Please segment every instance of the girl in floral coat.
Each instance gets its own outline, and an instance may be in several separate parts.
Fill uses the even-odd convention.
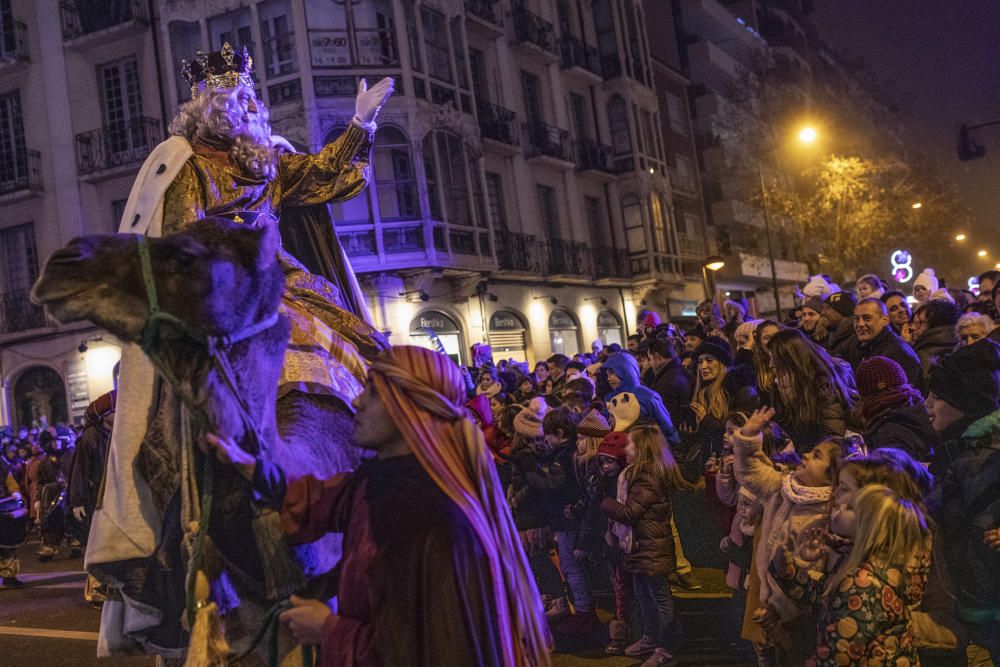
[[[824,548],[820,538],[814,535],[803,541],[794,554],[788,553],[784,567],[772,565],[773,573],[779,578],[801,584],[811,602],[819,605],[816,650],[806,663],[807,667],[914,667],[920,664],[912,634],[910,612],[906,603],[906,565],[924,548],[928,535],[927,522],[918,506],[883,485],[868,485],[850,503],[856,517],[855,540],[850,551],[834,572],[816,579],[807,575],[818,572],[812,564],[823,556]]]

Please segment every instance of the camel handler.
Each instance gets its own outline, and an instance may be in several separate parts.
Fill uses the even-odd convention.
[[[256,498],[280,510],[283,528],[293,544],[311,542],[332,531],[345,534],[336,614],[322,601],[291,597],[293,607],[280,616],[301,643],[319,646],[322,666],[439,665],[532,666],[549,664],[549,639],[540,600],[491,459],[480,432],[464,410],[462,372],[448,357],[419,347],[399,346],[382,351],[372,364],[364,392],[355,400],[354,437],[357,445],[376,454],[357,471],[324,480],[309,476],[288,480],[280,468],[247,454],[231,438],[208,435],[203,446],[223,463],[234,465],[252,484]]]

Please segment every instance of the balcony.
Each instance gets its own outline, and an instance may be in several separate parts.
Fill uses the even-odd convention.
[[[688,52],[690,57],[692,73],[703,81],[711,89],[719,91],[728,90],[732,84],[742,78],[746,68],[731,55],[714,43],[706,40],[702,40],[689,47]]]
[[[576,37],[568,36],[560,40],[561,67],[569,72],[577,74],[588,82],[599,83],[602,79],[601,73],[600,60],[597,49],[588,45]]]
[[[82,43],[91,41],[88,37],[93,35],[95,44],[110,32],[126,34],[145,29],[149,22],[146,3],[141,0],[127,0],[115,2],[102,2],[74,0],[64,0],[60,4],[62,35],[65,42]]]
[[[543,265],[540,252],[540,245],[536,236],[500,230],[495,230],[495,246],[498,265],[501,270],[521,272],[540,276],[543,272]]]
[[[2,52],[0,50],[0,68],[4,68],[30,62],[28,49],[27,30],[26,24],[20,21],[13,21],[13,39],[4,43]]]
[[[46,326],[47,322],[42,307],[33,304],[30,300],[28,291],[0,294],[0,335],[14,333]]]
[[[519,138],[517,134],[516,115],[514,111],[487,102],[479,101],[477,105],[477,116],[482,138],[498,144],[494,146],[500,153],[510,155],[515,153],[519,144]]]
[[[515,44],[526,48],[526,50],[551,60],[558,58],[553,24],[527,10],[523,5],[515,4],[512,8],[512,15],[514,27]]]
[[[577,170],[583,175],[587,175],[608,181],[613,180],[618,171],[613,156],[613,150],[611,146],[601,144],[591,139],[578,139],[575,144],[575,154],[577,162]]]
[[[599,280],[631,279],[632,275],[628,250],[621,250],[608,246],[597,246],[593,254],[594,262],[594,276]]]
[[[0,203],[9,203],[34,196],[43,191],[40,173],[40,153],[36,151],[23,149],[15,153],[15,158],[12,162],[0,163]]]
[[[162,139],[162,128],[159,120],[150,118],[140,117],[126,122],[112,125],[76,135],[76,152],[78,172],[81,178],[88,180],[100,180],[117,175],[132,168],[137,168],[150,152]]]
[[[470,24],[477,26],[489,36],[494,37],[500,36],[504,33],[502,13],[498,0],[465,0],[466,14],[471,19]]]
[[[589,246],[584,243],[552,238],[546,245],[547,255],[547,265],[545,273],[550,276],[590,276],[594,275],[593,264],[593,254]]]
[[[525,123],[523,127],[526,140],[525,152],[528,159],[558,169],[567,170],[574,167],[571,144],[568,131],[539,121]]]
[[[674,167],[668,167],[668,171],[672,190],[676,193],[689,197],[697,198],[698,194],[697,183],[694,176],[689,172],[682,172]]]

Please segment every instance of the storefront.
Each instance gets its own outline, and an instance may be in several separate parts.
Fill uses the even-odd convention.
[[[436,310],[427,310],[414,317],[410,324],[409,331],[409,338],[411,344],[438,351],[442,348],[449,357],[459,365],[463,364],[463,350],[465,349],[460,328],[453,318],[446,313]]]
[[[548,323],[551,353],[572,356],[580,351],[579,328],[575,319],[568,311],[561,309],[554,309],[549,317]]]
[[[605,346],[614,343],[624,346],[623,328],[621,322],[616,314],[608,310],[603,310],[597,314],[597,326],[598,338]]]
[[[489,318],[488,338],[495,363],[505,359],[513,359],[518,362],[528,362],[527,355],[526,327],[522,317],[511,310],[498,310]]]

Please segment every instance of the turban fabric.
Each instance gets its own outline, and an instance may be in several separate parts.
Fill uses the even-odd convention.
[[[465,382],[458,366],[445,355],[415,346],[395,346],[381,352],[372,364],[369,376],[376,392],[408,446],[429,476],[468,519],[486,554],[498,611],[501,615],[499,624],[505,663],[513,667],[549,664],[548,635],[540,598],[525,556],[493,462],[480,431],[465,409]]]

